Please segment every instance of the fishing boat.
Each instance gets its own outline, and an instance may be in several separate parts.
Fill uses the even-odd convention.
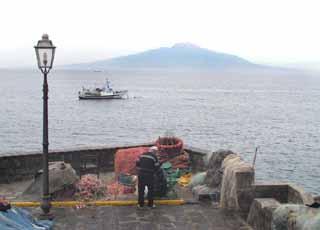
[[[78,92],[79,98],[80,99],[120,99],[127,95],[128,91],[126,90],[113,90],[111,86],[110,87],[110,82],[107,78],[104,86],[100,88],[89,89],[84,87],[82,87],[82,90]]]

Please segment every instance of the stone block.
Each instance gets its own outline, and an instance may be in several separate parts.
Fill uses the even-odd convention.
[[[251,189],[254,182],[254,172],[253,168],[238,168],[240,169],[236,169],[236,175],[235,173],[237,186],[239,190],[242,189],[246,189],[250,188]]]
[[[255,229],[260,230],[271,230],[272,224],[272,220],[273,212],[276,208],[280,206],[280,203],[276,200],[272,198],[257,198],[259,199],[254,199],[254,200],[251,205],[249,214],[247,219],[247,223]]]
[[[273,198],[280,202],[281,203],[287,203],[288,201],[288,184],[284,183],[279,183],[275,182],[273,183],[255,183],[254,187],[255,193],[255,198]]]
[[[245,216],[247,216],[250,210],[250,207],[254,199],[254,192],[253,188],[248,188],[246,189],[241,189],[237,190],[237,198],[239,207],[239,211]]]
[[[314,201],[314,199],[310,193],[303,191],[305,190],[296,185],[292,184],[288,184],[288,203],[301,204],[312,204]]]

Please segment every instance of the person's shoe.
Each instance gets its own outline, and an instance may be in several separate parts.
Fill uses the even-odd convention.
[[[143,206],[140,206],[138,203],[137,208],[137,209],[142,210],[143,208]]]
[[[148,206],[149,208],[154,209],[156,208],[156,205],[154,203],[152,206]]]

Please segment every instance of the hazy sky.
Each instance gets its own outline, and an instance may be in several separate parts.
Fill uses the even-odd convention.
[[[271,63],[316,62],[320,61],[320,0],[313,0],[221,0],[195,1],[161,0],[156,1],[148,0],[50,0],[1,0],[0,7],[0,67],[29,66],[36,64],[33,47],[40,38],[43,33],[48,33],[53,42],[57,47],[55,64],[73,63],[97,60],[136,52],[163,46],[171,46],[175,43],[182,42],[190,42],[205,48],[237,55],[259,63]]]

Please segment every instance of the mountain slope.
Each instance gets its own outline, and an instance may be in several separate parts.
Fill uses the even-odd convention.
[[[203,68],[207,69],[214,68],[237,67],[245,67],[256,66],[253,64],[246,60],[236,56],[223,53],[219,53],[190,44],[183,43],[179,43],[170,48],[164,47],[126,56],[89,63],[71,65],[67,67],[74,68],[99,69],[118,68]]]

